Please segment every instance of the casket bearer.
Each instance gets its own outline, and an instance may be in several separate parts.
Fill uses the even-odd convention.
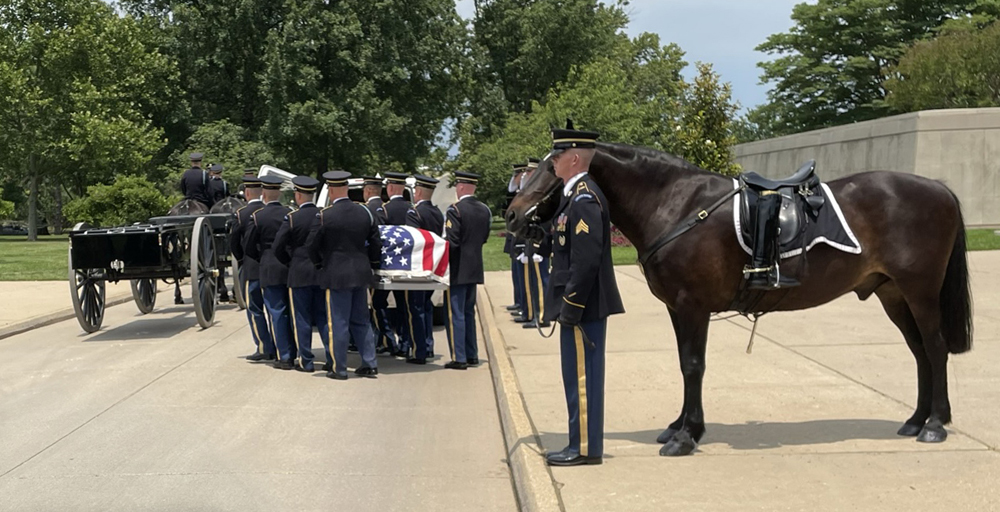
[[[410,327],[413,344],[411,355],[406,362],[414,364],[425,364],[428,357],[434,358],[433,319],[432,291],[411,291],[406,293],[410,317]],[[444,217],[440,210],[431,203],[431,197],[439,180],[423,175],[414,175],[416,183],[415,194],[416,204],[407,212],[406,225],[431,232],[439,236],[444,236]]]

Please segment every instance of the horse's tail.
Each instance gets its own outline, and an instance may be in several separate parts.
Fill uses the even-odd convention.
[[[951,353],[957,354],[969,351],[972,346],[973,325],[972,320],[972,301],[969,278],[966,242],[966,233],[964,221],[961,211],[961,205],[957,197],[952,193],[958,213],[959,222],[957,227],[958,231],[947,267],[945,278],[940,292],[941,314],[941,330]]]

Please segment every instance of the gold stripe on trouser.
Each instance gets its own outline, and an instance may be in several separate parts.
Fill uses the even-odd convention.
[[[579,422],[580,436],[580,452],[581,456],[588,456],[588,433],[587,410],[586,378],[584,352],[584,348],[582,336],[582,329],[578,326],[574,326],[574,334],[576,350],[578,390]]]
[[[254,332],[258,347],[258,352],[262,354],[264,353],[264,348],[262,340],[259,334],[259,331],[257,325],[257,319],[255,315],[250,311],[250,322]],[[245,284],[245,288],[246,292],[244,296],[246,301],[248,305],[248,312],[249,310],[249,302],[251,301],[249,289],[249,280],[247,280]]]
[[[378,339],[376,345],[377,348],[381,348],[383,344],[384,337],[381,332],[382,327],[378,320],[378,316],[375,311],[373,300],[373,291],[369,290],[368,296],[369,302],[369,310],[372,324],[377,328],[379,334]]]
[[[277,352],[277,346],[275,333],[274,328],[274,321],[267,306],[266,307],[266,301],[263,308],[267,322],[268,326],[268,331],[270,334],[272,339],[272,343],[274,343]],[[280,360],[280,354],[278,354],[278,360]]]
[[[332,371],[336,373],[337,366],[335,353],[334,350],[334,332],[332,326],[332,308],[330,298],[330,292],[329,288],[326,292],[327,318],[328,326],[328,340],[330,356],[332,360],[331,362]]]
[[[524,277],[525,295],[527,303],[527,308],[524,315],[528,318],[535,318],[533,314],[533,306],[530,287],[530,265],[526,262],[523,264],[524,268]]]
[[[455,350],[454,335],[455,328],[453,320],[454,316],[450,294],[450,290],[445,290],[445,299],[447,307],[445,309],[447,313],[447,317],[446,322],[449,341],[449,346],[452,360],[455,360]]]
[[[536,273],[537,283],[537,289],[539,294],[538,301],[538,316],[535,318],[536,322],[541,323],[544,316],[544,288],[541,276],[539,262],[533,261]]]
[[[413,319],[413,315],[409,308],[409,290],[404,291],[404,307],[406,311],[405,314],[407,315],[409,327],[409,336],[411,339],[410,357],[416,357],[416,341],[414,337]]]
[[[297,355],[296,359],[301,366],[302,347],[299,341],[296,318],[295,317],[295,310],[294,297],[292,293],[291,288],[289,288],[288,293],[289,297],[288,297],[291,308],[293,335],[296,344],[297,350]]]

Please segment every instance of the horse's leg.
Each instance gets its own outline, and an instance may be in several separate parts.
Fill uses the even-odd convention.
[[[925,353],[929,362],[931,377],[930,416],[916,438],[921,442],[944,442],[948,434],[943,426],[951,422],[951,411],[947,386],[947,374],[948,348],[941,331],[941,315],[940,300],[937,291],[924,291],[924,293],[909,293],[907,288],[901,287],[920,332]]]
[[[705,357],[709,320],[709,313],[679,313],[671,310],[670,313],[676,336],[681,369],[684,380],[684,405],[681,415],[679,428],[660,450],[660,455],[671,456],[688,455],[694,451],[705,432],[704,417],[702,401],[702,387],[705,368]]]
[[[666,429],[659,434],[656,440],[659,444],[664,444],[671,440],[677,432],[679,432],[684,423],[685,416],[685,412],[687,408],[687,403],[686,392],[681,410],[677,419],[668,425]],[[680,353],[681,339],[678,335],[677,339],[678,349],[678,353]]]
[[[180,284],[180,280],[175,280],[175,294],[174,303],[179,305],[184,303],[181,294]]]
[[[918,435],[924,426],[931,412],[932,386],[932,372],[929,359],[923,345],[919,328],[904,298],[894,283],[889,282],[879,288],[876,292],[888,316],[901,332],[916,361],[917,367],[918,389],[916,410],[898,431],[898,435],[913,437]]]

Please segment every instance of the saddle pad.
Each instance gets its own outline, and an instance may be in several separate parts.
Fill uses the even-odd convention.
[[[814,219],[810,218],[804,232],[798,237],[779,247],[780,258],[784,259],[800,255],[803,251],[808,251],[817,244],[823,243],[838,250],[852,254],[860,254],[862,250],[861,246],[852,230],[848,225],[836,200],[826,183],[822,183],[816,192],[825,198],[825,204],[819,209],[818,218]],[[747,254],[752,254],[751,248],[743,237],[740,214],[741,210],[741,194],[737,194],[733,199],[733,211],[735,234],[740,245]],[[734,179],[734,187],[739,188],[739,182]]]

